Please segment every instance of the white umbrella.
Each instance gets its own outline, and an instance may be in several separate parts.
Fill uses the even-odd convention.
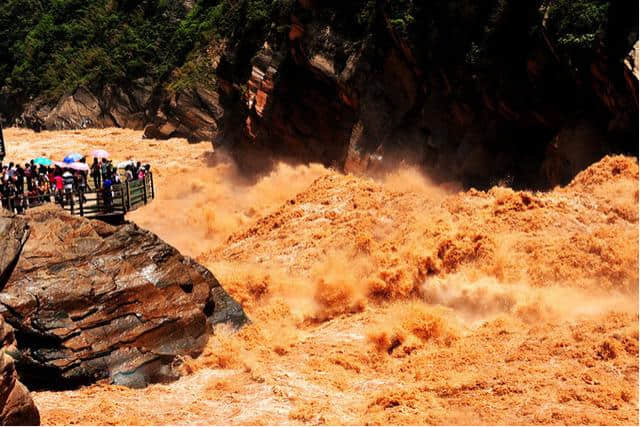
[[[121,162],[116,165],[119,169],[125,168],[127,166],[131,166],[135,165],[135,162],[132,160],[127,160]]]
[[[93,149],[91,153],[92,157],[100,159],[106,159],[110,158],[110,155],[106,150],[102,149]]]
[[[67,165],[67,167],[74,170],[85,171],[89,171],[90,168],[89,167],[86,163],[79,162],[75,162]]]

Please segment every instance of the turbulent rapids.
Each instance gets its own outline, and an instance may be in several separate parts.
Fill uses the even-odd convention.
[[[211,269],[231,296],[241,304],[253,322],[236,333],[219,327],[201,357],[182,360],[180,380],[136,390],[101,383],[71,391],[33,393],[44,424],[535,424],[638,424],[638,164],[635,158],[609,155],[576,176],[569,185],[546,192],[515,191],[505,187],[463,191],[455,182],[437,186],[415,169],[405,168],[377,177],[344,175],[318,165],[294,166],[282,164],[255,183],[240,177],[232,162],[206,144],[189,145],[185,140],[142,140],[140,132],[117,129],[33,133],[25,130],[7,129],[4,136],[13,142],[7,155],[19,161],[39,155],[59,156],[68,151],[102,146],[124,161],[128,155],[155,165],[157,200],[128,217]]]

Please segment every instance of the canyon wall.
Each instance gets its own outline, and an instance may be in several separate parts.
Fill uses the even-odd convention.
[[[480,2],[465,0],[429,2],[376,0],[346,2],[305,0],[271,1],[246,0],[238,2],[197,2],[192,13],[230,15],[216,22],[221,29],[206,36],[198,57],[160,80],[142,78],[118,84],[79,86],[53,104],[38,98],[12,110],[17,124],[38,129],[51,129],[118,126],[145,130],[145,136],[156,138],[186,137],[191,141],[213,140],[216,147],[227,147],[246,173],[263,173],[277,160],[320,163],[347,171],[375,171],[400,162],[419,165],[437,179],[461,181],[465,186],[485,187],[502,181],[520,188],[544,188],[567,183],[575,174],[607,153],[637,154],[638,124],[638,29],[636,4],[597,0],[524,2],[488,0]],[[207,70],[178,88],[175,81],[189,65]]]
[[[503,2],[499,4],[456,1],[447,6],[439,2],[426,6],[405,2],[352,3],[299,1],[290,14],[266,38],[250,61],[251,72],[245,81],[241,77],[243,48],[226,50],[218,70],[218,83],[226,110],[215,142],[228,145],[249,171],[268,167],[274,158],[307,162],[314,161],[351,171],[377,169],[402,162],[420,165],[439,178],[461,180],[465,186],[485,187],[504,179],[516,187],[548,187],[567,183],[575,174],[608,152],[637,152],[638,122],[638,88],[637,49],[621,39],[637,39],[637,27],[624,22],[623,9],[612,6],[607,10],[610,25],[619,25],[617,32],[609,31],[606,47],[561,51],[548,14],[553,5],[541,3]]]

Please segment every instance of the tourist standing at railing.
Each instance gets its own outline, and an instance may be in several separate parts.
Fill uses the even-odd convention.
[[[87,201],[84,195],[85,191],[86,193],[87,181],[86,171],[75,171],[74,175],[78,196],[83,202]]]
[[[25,166],[24,172],[27,184],[27,192],[30,193],[34,191],[34,180],[35,176],[33,172],[32,171],[31,166],[27,163]]]
[[[40,198],[42,202],[50,202],[51,200],[50,196],[51,188],[49,184],[49,178],[44,174],[40,174],[38,178],[38,191],[41,197]]]
[[[16,188],[17,190],[20,194],[24,193],[24,171],[20,165],[16,165],[16,171],[14,176]]]
[[[62,175],[64,185],[65,201],[70,207],[74,199],[72,194],[74,185],[74,179],[73,175],[69,170],[65,170]]]
[[[8,168],[8,179],[13,179],[14,175],[15,177],[16,169],[13,162],[10,162]]]
[[[100,188],[101,182],[101,164],[96,157],[94,157],[93,162],[91,166],[91,177],[93,178],[94,188],[96,191]]]
[[[111,210],[111,203],[112,199],[111,188],[112,182],[109,176],[106,176],[104,180],[103,181],[103,188],[102,192],[103,198],[107,212]]]
[[[101,159],[100,165],[100,169],[101,175],[103,181],[107,178],[108,172],[108,164],[106,160],[107,159]]]
[[[36,165],[34,164],[34,160],[32,159],[29,163],[29,168],[32,178],[36,178],[38,173]]]
[[[55,200],[62,206],[64,206],[63,199],[63,190],[64,186],[63,181],[61,170],[60,168],[56,167],[56,169],[54,172],[54,182],[55,196]]]
[[[53,167],[49,167],[47,171],[47,175],[46,176],[48,180],[50,190],[54,196],[55,198],[56,186],[54,169]]]
[[[133,179],[132,165],[128,165],[126,166],[125,167],[125,180],[128,182],[132,181]]]
[[[2,199],[2,206],[6,209],[10,208],[8,203],[10,195],[10,190],[8,174],[8,169],[5,165],[2,170],[2,176],[0,176],[0,196]]]

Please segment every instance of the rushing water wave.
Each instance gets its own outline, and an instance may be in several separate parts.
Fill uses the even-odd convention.
[[[240,302],[254,322],[237,333],[218,328],[201,357],[182,361],[183,377],[177,382],[134,390],[102,384],[71,391],[34,393],[44,423],[83,424],[455,424],[459,423],[540,424],[638,424],[638,159],[609,156],[580,174],[567,187],[532,194],[497,186],[488,191],[463,191],[454,184],[436,185],[416,170],[405,168],[374,178],[340,174],[319,165],[293,166],[283,164],[255,183],[238,176],[232,162],[206,144],[189,145],[183,140],[142,140],[139,132],[117,129],[35,133],[9,128],[9,158],[26,159],[39,155],[60,156],[72,151],[106,147],[118,161],[131,157],[153,164],[158,196],[154,203],[131,214],[129,218],[209,267],[232,296]]]

